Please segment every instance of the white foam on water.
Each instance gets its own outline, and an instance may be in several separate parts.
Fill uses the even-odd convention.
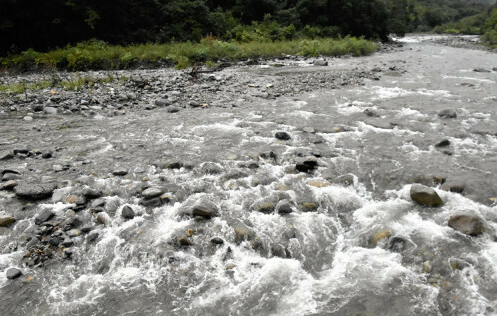
[[[371,89],[375,95],[370,99],[375,100],[383,100],[396,98],[413,95],[434,96],[432,97],[448,98],[452,96],[450,92],[446,90],[432,90],[426,89],[408,90],[398,87],[390,87],[373,86]]]
[[[452,79],[465,80],[469,80],[481,82],[490,83],[495,83],[495,81],[487,79],[476,78],[472,77],[462,77],[458,76],[442,75],[442,78],[445,79]]]
[[[286,114],[292,116],[296,116],[303,119],[307,120],[315,116],[315,113],[307,111],[303,111],[299,110],[300,111],[291,111],[293,112]]]

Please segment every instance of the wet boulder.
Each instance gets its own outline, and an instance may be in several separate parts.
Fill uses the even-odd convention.
[[[118,176],[124,176],[128,174],[128,170],[125,168],[118,168],[112,171],[112,173],[113,175]]]
[[[207,218],[215,217],[219,215],[217,206],[213,203],[209,202],[204,202],[195,206],[194,206],[191,212],[193,216],[198,216],[202,217]]]
[[[236,243],[240,243],[246,240],[252,240],[255,238],[255,234],[253,232],[247,225],[242,222],[238,220],[237,220],[230,225],[233,229],[235,234],[235,241]]]
[[[293,212],[292,206],[288,203],[282,203],[278,206],[277,210],[278,214],[288,214]]]
[[[158,188],[155,188],[151,187],[153,188],[148,188],[142,192],[142,196],[146,199],[150,199],[158,197],[164,193],[162,189]]]
[[[14,156],[11,152],[5,151],[4,152],[0,152],[0,160],[9,160],[14,158]]]
[[[301,160],[301,161],[296,164],[296,170],[300,172],[310,172],[314,170],[318,167],[318,161],[316,157],[312,156],[309,156],[302,159]]]
[[[324,60],[314,60],[313,63],[314,66],[328,66],[328,62]]]
[[[220,237],[216,237],[218,236],[214,237],[209,241],[212,243],[217,245],[225,243],[224,242],[224,240]]]
[[[482,73],[487,73],[491,72],[490,70],[482,68],[476,68],[472,71]]]
[[[290,140],[291,138],[289,134],[285,132],[278,132],[275,134],[275,138],[279,139],[280,140]]]
[[[0,215],[0,227],[5,227],[10,226],[14,221],[15,223],[15,218],[13,216],[9,215]]]
[[[335,184],[343,186],[350,186],[354,184],[354,175],[350,174],[345,174],[347,175],[342,175],[336,178],[331,181],[334,185]]]
[[[6,271],[6,275],[7,279],[11,279],[10,280],[14,279],[19,278],[22,274],[21,270],[20,270],[16,268],[11,268]]]
[[[103,194],[101,190],[99,190],[91,188],[87,188],[82,191],[82,194],[85,198],[92,199],[101,197]]]
[[[38,200],[48,198],[52,196],[53,192],[57,187],[57,183],[40,183],[36,184],[26,183],[21,183],[15,187],[14,191],[19,198],[33,200]]]
[[[450,217],[448,224],[448,226],[464,234],[472,236],[476,236],[482,234],[485,230],[484,223],[479,217],[470,215],[455,215]]]
[[[457,118],[457,115],[455,111],[451,109],[445,109],[447,110],[443,110],[438,113],[438,116],[442,118]]]
[[[135,217],[135,213],[133,209],[129,206],[127,205],[125,206],[124,206],[122,210],[121,215],[124,219],[129,220],[133,219]]]
[[[410,192],[410,196],[412,200],[422,205],[426,206],[435,207],[439,207],[443,205],[443,201],[442,200],[434,189],[419,184],[415,184],[411,186]]]
[[[36,225],[40,225],[45,222],[49,220],[55,215],[52,211],[48,209],[45,209],[39,213],[35,218],[35,223]]]

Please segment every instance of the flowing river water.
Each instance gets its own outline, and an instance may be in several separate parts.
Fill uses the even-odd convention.
[[[53,179],[59,184],[52,197],[41,202],[19,201],[11,191],[0,191],[0,214],[13,214],[17,221],[9,227],[0,227],[0,272],[16,266],[23,276],[12,280],[0,273],[0,315],[427,315],[497,315],[497,70],[496,53],[437,45],[421,38],[407,37],[399,50],[357,58],[331,59],[328,66],[291,65],[283,67],[254,66],[224,69],[220,75],[248,78],[254,82],[243,89],[266,92],[292,76],[311,81],[315,74],[336,74],[360,68],[378,74],[378,78],[364,78],[359,85],[352,81],[332,89],[325,84],[303,93],[285,94],[277,97],[244,99],[244,95],[232,96],[239,103],[232,107],[189,107],[172,114],[167,107],[115,116],[46,115],[31,121],[22,121],[22,114],[1,117],[0,133],[1,149],[12,150],[21,144],[31,148],[55,148],[53,159],[17,159],[0,162],[2,168],[15,168],[26,179]],[[72,235],[71,256],[64,259],[57,255],[38,266],[26,262],[27,243],[40,229],[34,217],[47,208],[55,214],[51,225],[76,215],[93,228]],[[422,206],[410,199],[410,187],[417,181],[434,188],[445,204],[436,208]],[[449,217],[459,214],[474,215],[484,224],[484,233],[470,237],[448,226]],[[74,214],[75,201],[70,199],[89,187],[104,192],[99,206],[92,199]],[[157,189],[162,195],[158,204],[143,204],[143,189]],[[199,205],[216,211],[212,216],[191,216],[192,209]],[[122,215],[129,205],[136,215],[127,221]],[[441,111],[450,109],[458,115],[454,118],[438,116]],[[302,161],[313,167],[305,173],[295,169]],[[276,132],[286,132],[291,139],[275,139]],[[126,175],[112,175],[116,167],[128,170]],[[169,76],[175,70],[146,70]]]

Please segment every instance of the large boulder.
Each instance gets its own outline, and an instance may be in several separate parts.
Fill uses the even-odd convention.
[[[476,236],[482,234],[485,230],[483,221],[479,217],[470,215],[455,215],[450,217],[448,224],[448,226],[464,234],[472,236]]]
[[[417,184],[411,186],[410,192],[410,196],[412,200],[422,205],[433,207],[438,207],[444,205],[442,200],[434,189],[432,188]]]
[[[40,183],[36,184],[26,183],[22,183],[14,188],[14,191],[18,197],[23,199],[38,200],[47,198],[51,197],[53,192],[57,187],[57,183]]]

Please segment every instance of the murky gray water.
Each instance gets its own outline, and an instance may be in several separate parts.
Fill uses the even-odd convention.
[[[53,159],[17,159],[0,162],[2,167],[18,170],[24,179],[56,180],[59,185],[52,198],[39,203],[19,201],[10,191],[0,191],[0,214],[13,214],[17,222],[8,228],[0,227],[0,272],[17,266],[24,274],[18,279],[8,280],[0,273],[0,309],[2,315],[457,315],[497,315],[497,120],[497,55],[488,52],[438,46],[410,37],[398,52],[361,58],[333,59],[327,67],[286,66],[281,68],[256,66],[223,70],[220,75],[251,79],[254,84],[245,85],[246,95],[219,90],[225,100],[238,100],[237,107],[187,108],[172,114],[165,107],[147,111],[133,111],[116,117],[45,116],[24,122],[19,115],[1,117],[0,137],[2,150],[12,150],[21,144],[37,150],[56,149]],[[105,224],[98,224],[90,202],[75,213],[86,223],[95,223],[92,232],[73,237],[72,256],[65,260],[55,255],[40,268],[23,265],[27,239],[36,232],[34,216],[47,207],[56,214],[51,223],[64,221],[76,205],[68,196],[79,196],[85,187],[103,190]],[[286,78],[314,78],[357,70],[374,71],[379,67],[381,80],[366,79],[333,89],[317,86],[310,91],[267,98],[254,97],[253,90],[267,93],[273,86],[284,86]],[[475,237],[467,236],[447,226],[450,216],[458,214],[476,215],[485,225],[485,233]],[[415,181],[435,188],[445,204],[439,208],[426,208],[412,201],[408,192]],[[148,187],[161,189],[165,203],[161,206],[142,206],[140,193]],[[194,206],[215,204],[219,216],[208,218],[187,216]],[[298,172],[294,166],[312,155],[319,166],[309,172]],[[137,215],[127,222],[121,215],[124,206],[131,206]],[[457,118],[442,118],[437,114],[446,108],[456,111]],[[121,167],[129,171],[125,176],[112,176],[112,171]],[[290,140],[276,140],[275,132],[288,132]],[[284,204],[291,206],[292,213],[277,212]],[[210,241],[216,236],[224,241],[220,245]],[[449,140],[449,146],[434,146],[444,140]],[[449,190],[463,187],[462,194]],[[491,72],[473,72],[478,67]]]

